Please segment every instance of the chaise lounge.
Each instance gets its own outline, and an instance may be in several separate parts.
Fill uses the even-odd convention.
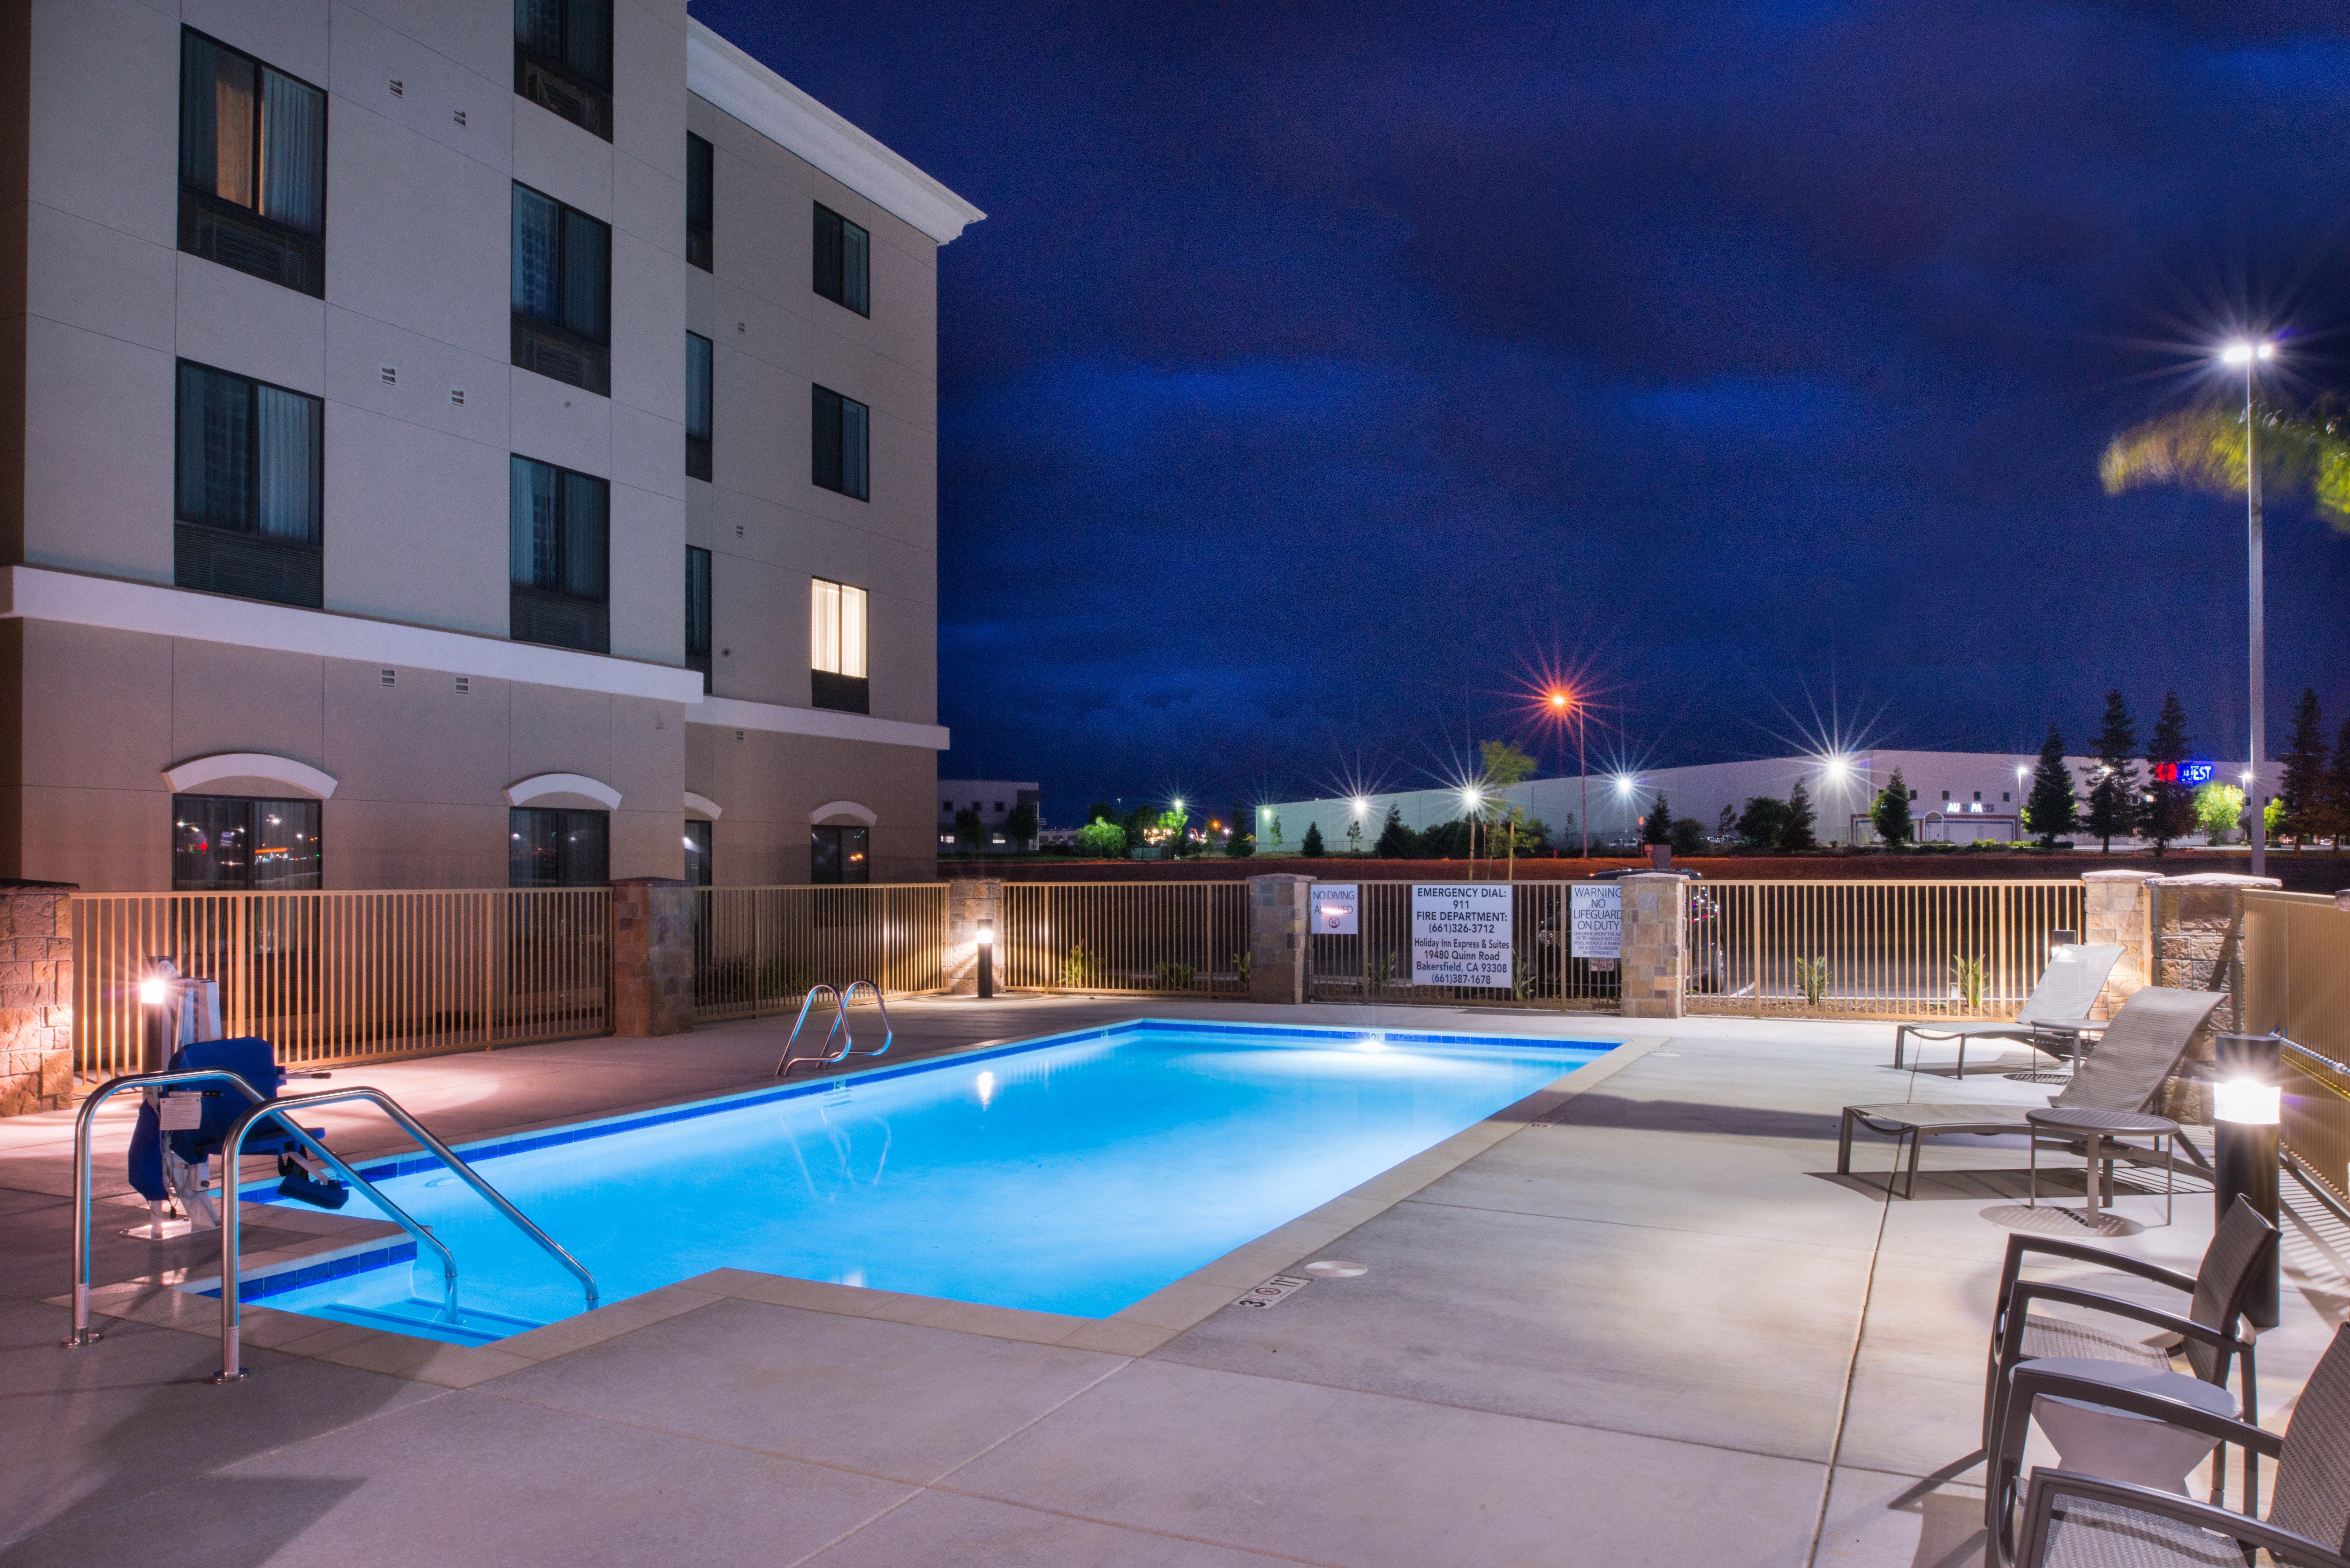
[[[1908,1040],[1958,1041],[1957,1077],[1964,1079],[1966,1044],[1970,1041],[1991,1040],[2019,1041],[2054,1056],[2080,1055],[2082,1036],[2106,1027],[2088,1016],[2123,950],[2117,944],[2069,944],[2054,947],[2042,976],[2013,1021],[1963,1024],[1954,1027],[1906,1023],[1897,1030],[1893,1067],[1903,1068]]]

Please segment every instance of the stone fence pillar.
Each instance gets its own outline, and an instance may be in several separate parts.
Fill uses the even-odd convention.
[[[956,877],[948,881],[945,966],[948,995],[976,996],[978,973],[978,936],[982,920],[992,921],[996,943],[994,982],[1000,993],[1005,983],[1003,971],[1003,880],[995,877]]]
[[[609,1023],[616,1036],[651,1037],[690,1033],[693,1030],[692,888],[679,879],[660,877],[618,878],[611,886],[611,937],[609,968]]]
[[[2080,940],[2084,944],[2119,945],[2123,951],[2093,1012],[2106,1019],[2137,990],[2152,981],[2152,896],[2147,887],[2158,874],[2138,870],[2117,869],[2084,872],[2085,915]]]
[[[1307,960],[1312,877],[1282,874],[1256,876],[1247,879],[1248,953],[1250,958],[1249,1001],[1262,1002],[1301,1003],[1308,1000]]]
[[[1685,909],[1688,878],[1679,873],[1648,872],[1621,877],[1620,1016],[1642,1018],[1678,1018],[1684,1015],[1685,950]]]
[[[69,898],[75,884],[0,881],[0,1116],[62,1107],[70,1103],[74,957]]]
[[[2215,1065],[2217,1034],[2243,1031],[2244,892],[2247,888],[2279,888],[2279,879],[2225,873],[2201,873],[2157,877],[2146,885],[2152,902],[2149,982],[2176,989],[2220,992],[2228,996],[2191,1043],[2182,1064],[2183,1075],[2166,1081],[2157,1112],[2182,1122],[2206,1123],[2210,1120],[2210,1086],[2194,1079],[2210,1076]]]

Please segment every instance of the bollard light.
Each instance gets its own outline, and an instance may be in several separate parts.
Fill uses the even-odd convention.
[[[993,994],[993,955],[994,926],[992,919],[983,919],[978,922],[977,943],[978,973],[977,978],[977,995],[983,999],[991,999]]]
[[[2279,1219],[2282,1034],[2273,1032],[2268,1035],[2221,1034],[2215,1043],[2213,1111],[2215,1126],[2215,1220],[2223,1218],[2240,1194],[2273,1225]],[[2278,1278],[2273,1266],[2251,1288],[2244,1307],[2245,1317],[2259,1328],[2272,1328],[2280,1322]]]
[[[2215,1085],[2215,1121],[2251,1127],[2277,1126],[2281,1123],[2282,1086],[2249,1078],[2236,1078]]]

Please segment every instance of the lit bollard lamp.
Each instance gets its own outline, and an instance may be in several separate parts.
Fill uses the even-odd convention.
[[[140,1009],[140,1056],[135,1071],[155,1074],[165,1070],[176,1047],[176,1019],[170,1005],[172,997],[172,981],[179,976],[176,967],[169,957],[150,956],[137,990]]]
[[[982,999],[992,999],[994,993],[993,982],[993,952],[994,939],[994,922],[991,919],[981,919],[978,923],[977,946],[977,996]]]
[[[2224,1034],[2217,1037],[2214,1116],[2216,1135],[2215,1222],[2224,1216],[2241,1193],[2272,1225],[2279,1220],[2282,1034]],[[2246,1317],[2258,1328],[2272,1328],[2280,1322],[2277,1265],[2272,1261],[2263,1278],[2255,1283],[2246,1305]]]

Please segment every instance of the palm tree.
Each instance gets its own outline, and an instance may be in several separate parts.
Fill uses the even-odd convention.
[[[2242,405],[2221,402],[2202,405],[2142,422],[2112,438],[2100,459],[2100,475],[2108,494],[2156,485],[2176,485],[2220,496],[2241,497],[2246,490],[2246,419]],[[2265,406],[2255,410],[2263,487],[2306,488],[2318,510],[2336,531],[2350,533],[2350,410],[2324,402],[2299,415]]]

